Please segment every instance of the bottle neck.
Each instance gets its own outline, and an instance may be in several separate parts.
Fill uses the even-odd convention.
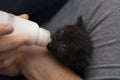
[[[50,37],[51,35],[49,31],[45,29],[41,28],[39,28],[37,36],[36,44],[40,46],[44,46],[43,47],[47,46],[47,44],[51,42],[51,38]]]

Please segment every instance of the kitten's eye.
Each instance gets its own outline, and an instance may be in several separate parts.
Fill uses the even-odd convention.
[[[65,31],[64,32],[64,28],[63,30],[62,28],[58,30],[59,35],[63,35]]]

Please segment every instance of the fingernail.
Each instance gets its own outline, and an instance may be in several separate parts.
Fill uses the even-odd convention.
[[[13,29],[12,25],[8,24],[10,25],[7,25],[5,29],[5,33],[9,33],[12,32]]]

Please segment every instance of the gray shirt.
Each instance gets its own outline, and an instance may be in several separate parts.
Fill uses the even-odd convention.
[[[45,28],[49,29],[53,34],[55,32],[57,28],[62,27],[65,25],[70,24],[75,24],[75,23],[80,15],[82,15],[84,24],[86,29],[89,33],[92,41],[93,43],[94,49],[92,54],[92,58],[90,62],[90,67],[89,65],[87,72],[86,70],[87,75],[86,80],[120,80],[120,0],[69,0],[68,2],[58,13],[48,24]]]

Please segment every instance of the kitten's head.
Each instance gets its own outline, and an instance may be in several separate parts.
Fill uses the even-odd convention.
[[[53,36],[52,34],[52,41],[49,45],[48,43],[48,50],[51,51],[52,54],[60,61],[65,65],[71,67],[71,68],[73,67],[74,68],[79,67],[83,65],[85,67],[86,64],[87,66],[88,58],[92,50],[91,48],[92,48],[90,39],[87,33],[84,29],[82,22],[82,18],[80,17],[76,25],[69,25],[62,27],[64,28],[59,28]]]

